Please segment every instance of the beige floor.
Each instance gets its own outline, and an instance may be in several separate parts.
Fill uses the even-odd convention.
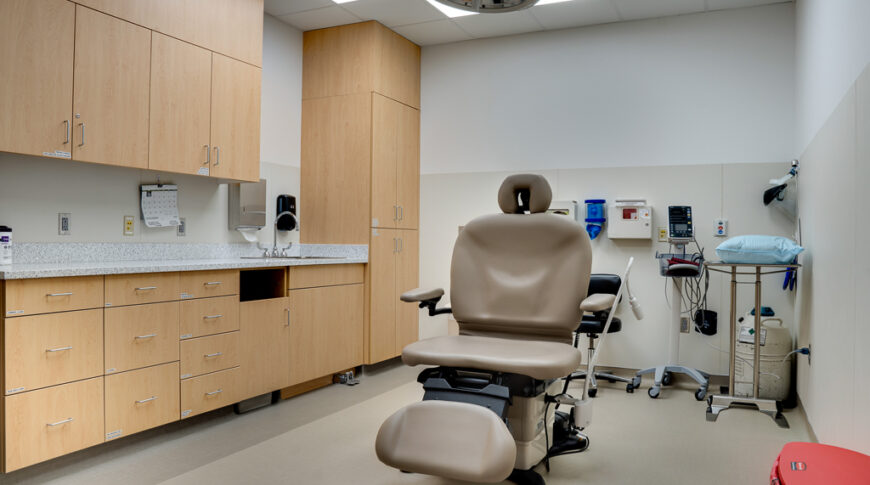
[[[332,484],[444,484],[450,482],[432,477],[401,473],[380,464],[374,455],[373,442],[380,423],[397,409],[422,397],[415,370],[395,365],[367,374],[359,387],[333,386],[240,416],[222,410],[0,477],[0,484],[25,483],[225,484],[252,483]],[[800,411],[786,413],[792,428],[783,431],[762,413],[739,409],[725,411],[716,423],[705,422],[705,404],[695,401],[690,390],[669,389],[657,400],[648,399],[645,390],[629,395],[616,386],[601,388],[595,403],[595,420],[588,431],[593,445],[588,452],[553,459],[551,472],[544,475],[549,485],[574,484],[766,484],[770,465],[784,442],[809,439],[809,432]]]

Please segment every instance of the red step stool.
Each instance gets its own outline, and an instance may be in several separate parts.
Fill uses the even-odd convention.
[[[786,444],[777,458],[771,471],[770,480],[770,485],[870,485],[870,456],[843,448],[815,443],[792,442]]]

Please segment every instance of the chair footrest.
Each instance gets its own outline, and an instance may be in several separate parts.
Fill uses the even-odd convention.
[[[516,444],[506,425],[495,413],[484,407],[467,403],[444,401],[422,401],[401,409],[386,420],[380,429],[376,441],[377,456],[383,463],[401,470],[472,482],[487,483],[501,482],[512,473],[516,459]]]

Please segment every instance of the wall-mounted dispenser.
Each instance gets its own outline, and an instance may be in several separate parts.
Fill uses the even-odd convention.
[[[577,220],[577,202],[572,200],[566,201],[552,201],[547,211],[548,213],[566,216],[573,220]]]
[[[276,205],[276,217],[283,212],[290,212],[295,215],[297,214],[296,203],[296,197],[291,195],[283,194],[277,196]],[[297,224],[297,220],[289,216],[287,217],[281,217],[277,222],[277,229],[283,231],[290,231],[296,228]]]
[[[612,239],[652,239],[652,209],[645,199],[616,199],[613,205],[608,207],[608,237]]]
[[[585,199],[586,211],[586,216],[585,220],[587,233],[589,234],[590,239],[594,240],[601,232],[606,221],[605,210],[606,199]]]
[[[266,180],[262,179],[255,183],[238,183],[228,184],[229,218],[229,230],[238,230],[244,235],[246,240],[252,242],[257,240],[254,233],[266,225],[266,209],[267,187]]]

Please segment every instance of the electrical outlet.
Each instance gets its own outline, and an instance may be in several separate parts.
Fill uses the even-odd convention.
[[[658,241],[661,242],[667,242],[668,238],[667,229],[663,227],[659,227],[658,230]]]
[[[176,225],[177,231],[177,235],[178,237],[182,237],[186,236],[186,219],[182,217],[183,218],[179,218],[180,223],[177,227]]]
[[[123,236],[134,236],[134,231],[135,221],[134,216],[124,216],[123,221],[124,221],[123,226]]]
[[[58,213],[58,235],[71,235],[71,213]]]
[[[687,317],[681,317],[680,320],[680,332],[683,333],[689,333],[689,318]]]
[[[719,218],[714,220],[713,235],[716,237],[726,237],[728,230],[728,220],[723,218]]]

